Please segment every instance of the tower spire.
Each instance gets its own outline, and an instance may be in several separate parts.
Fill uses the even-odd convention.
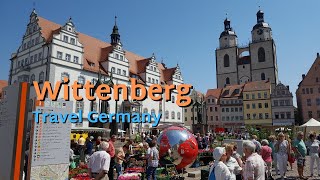
[[[110,35],[111,37],[111,43],[112,45],[116,45],[120,44],[120,35],[118,31],[117,22],[117,16],[115,16],[115,23],[113,27],[112,34]]]

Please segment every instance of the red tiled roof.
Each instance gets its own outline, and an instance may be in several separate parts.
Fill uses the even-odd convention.
[[[267,80],[263,81],[259,81],[249,82],[245,84],[244,89],[243,91],[246,92],[251,91],[255,91],[270,90],[271,88],[271,83]]]
[[[244,85],[243,84],[241,85],[233,85],[227,86],[224,88],[223,89],[221,95],[221,97],[225,98],[238,97],[242,95],[242,93]]]
[[[0,95],[1,93],[3,88],[7,86],[8,86],[8,82],[4,80],[0,80]]]
[[[113,48],[111,44],[108,43],[87,35],[82,33],[78,33],[79,42],[83,45],[84,49],[83,68],[85,70],[95,72],[99,72],[99,67],[102,74],[108,74],[108,71],[102,67],[101,63],[108,59],[108,54],[112,52]],[[150,58],[146,58],[133,53],[126,50],[125,55],[129,62],[129,72],[139,76],[139,74],[145,72],[147,66],[149,62]],[[38,16],[38,23],[41,29],[41,33],[46,42],[49,43],[52,41],[53,35],[59,33],[61,29],[61,25],[57,24],[53,22]],[[158,67],[160,71],[160,77],[161,75],[160,81],[163,82],[171,81],[176,68],[167,69],[163,63],[158,63]],[[95,66],[91,66],[92,62]]]
[[[214,96],[212,97],[219,98],[220,97],[222,90],[223,89],[219,88],[217,89],[208,89],[205,97]]]

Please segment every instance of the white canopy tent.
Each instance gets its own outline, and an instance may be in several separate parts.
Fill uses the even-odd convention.
[[[317,134],[320,133],[320,122],[318,120],[311,118],[309,121],[302,125],[297,128],[301,131],[304,131],[305,133],[306,136],[310,131],[315,131]]]

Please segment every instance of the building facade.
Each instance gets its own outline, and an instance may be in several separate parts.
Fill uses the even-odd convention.
[[[275,88],[275,89],[271,95],[272,107],[272,112],[273,126],[288,126],[295,125],[294,109],[293,102],[293,96],[291,92],[290,91],[289,86],[286,86],[281,83],[279,83]]]
[[[231,131],[238,129],[239,129],[244,126],[243,113],[243,91],[244,85],[232,85],[224,88],[223,89],[220,98],[220,100],[221,116],[223,127]]]
[[[244,117],[245,125],[264,126],[271,126],[272,124],[272,118],[271,95],[271,83],[268,81],[258,81],[254,82],[250,82],[245,84],[243,92],[243,105]]]
[[[66,77],[72,82],[77,80],[81,85],[88,81],[96,84],[124,84],[130,87],[130,80],[134,78],[147,89],[153,84],[168,85],[179,85],[183,83],[183,77],[179,66],[169,68],[163,63],[157,62],[154,53],[149,57],[143,57],[126,50],[120,40],[120,34],[117,24],[115,23],[112,30],[110,43],[100,40],[77,31],[76,27],[71,18],[62,26],[39,16],[34,10],[30,16],[28,24],[20,46],[16,52],[12,55],[9,76],[9,84],[24,81],[30,82],[37,81],[42,88],[44,81],[49,81],[52,85]],[[74,102],[74,112],[78,112],[82,109],[84,122],[80,124],[73,124],[73,127],[81,127],[94,126],[87,121],[87,116],[88,112],[93,110],[99,112],[115,113],[120,112],[140,112],[162,113],[162,115],[160,123],[182,123],[182,108],[175,103],[177,96],[177,92],[173,91],[171,95],[171,101],[153,101],[149,97],[143,101],[133,102],[128,100],[124,100],[120,94],[119,102],[112,99],[108,101],[100,101],[97,97],[95,101],[90,101],[86,99],[82,101],[75,101],[71,95],[70,100]],[[151,124],[144,124],[144,128],[137,124],[118,123],[117,125],[119,129],[128,130],[128,128],[135,132],[140,129],[147,129],[151,127]],[[28,120],[32,119],[32,108],[36,94],[33,87],[30,88],[30,107]],[[85,90],[79,90],[79,95],[85,97]],[[58,98],[62,98],[64,94],[60,93]],[[102,126],[108,128],[108,123]],[[111,98],[114,92],[112,91]]]
[[[216,68],[217,88],[223,88],[228,85],[243,84],[249,82],[265,80],[269,80],[273,90],[278,82],[278,72],[275,43],[272,37],[272,31],[270,25],[264,21],[264,13],[260,10],[256,14],[257,18],[257,22],[254,26],[251,32],[251,37],[252,41],[247,45],[239,47],[236,33],[231,26],[231,22],[229,19],[225,19],[224,24],[224,30],[221,34],[219,40],[219,48],[216,49]]]
[[[302,77],[302,81],[299,83],[298,88],[296,92],[297,103],[298,107],[298,111],[301,119],[300,124],[302,124],[312,118],[319,120],[320,120],[320,56],[317,52],[317,56],[314,62],[309,70],[307,74],[303,74]]]
[[[214,132],[215,128],[222,128],[223,126],[221,118],[220,98],[220,97],[222,90],[221,88],[218,89],[208,89],[205,96],[205,100],[207,103],[207,116],[208,128],[210,132]]]

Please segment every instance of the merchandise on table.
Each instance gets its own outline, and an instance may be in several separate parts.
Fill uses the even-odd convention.
[[[118,180],[140,180],[142,175],[140,174],[142,173],[125,173],[121,175],[118,177]]]

